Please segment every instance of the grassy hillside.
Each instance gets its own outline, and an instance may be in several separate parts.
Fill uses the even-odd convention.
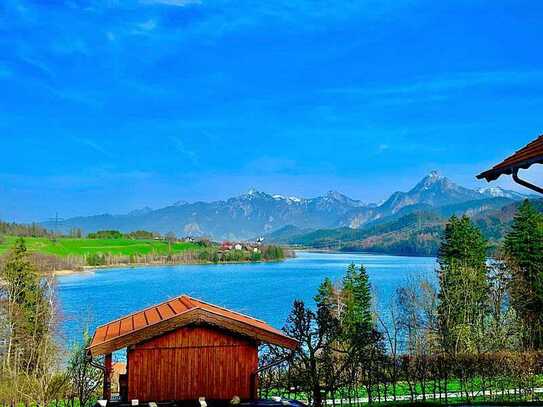
[[[108,239],[86,239],[60,238],[54,241],[48,238],[41,238],[27,237],[25,240],[28,250],[32,252],[62,256],[85,256],[94,254],[129,255],[145,255],[150,254],[165,255],[170,254],[168,242],[153,240]],[[197,250],[201,247],[194,243],[186,243],[173,243],[171,246],[171,253],[179,253],[188,250]],[[3,238],[3,242],[0,245],[0,254],[6,251],[14,242],[17,237],[9,236]]]
[[[81,270],[86,266],[108,266],[136,264],[183,264],[235,262],[278,261],[292,254],[278,246],[268,245],[262,246],[257,250],[246,248],[239,250],[222,250],[218,245],[203,241],[194,243],[184,242],[175,242],[170,245],[167,241],[151,239],[109,238],[96,239],[80,238],[59,238],[55,240],[45,237],[25,237],[25,242],[32,259],[40,271],[75,270]],[[18,237],[12,236],[7,236],[0,239],[0,268],[6,253]]]

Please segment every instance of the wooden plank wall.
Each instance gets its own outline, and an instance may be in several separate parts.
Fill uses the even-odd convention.
[[[128,388],[129,400],[138,399],[143,401],[196,400],[202,395],[209,400],[229,400],[237,394],[242,400],[250,399],[252,375],[258,368],[257,344],[252,341],[215,328],[203,326],[187,326],[138,345],[128,351]]]

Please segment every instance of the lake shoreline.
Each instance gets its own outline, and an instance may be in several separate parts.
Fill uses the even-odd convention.
[[[292,254],[281,259],[274,260],[244,261],[218,262],[204,261],[163,263],[165,262],[131,263],[122,263],[109,265],[91,266],[85,266],[81,269],[65,269],[52,271],[53,276],[65,276],[75,274],[81,274],[118,269],[134,268],[173,267],[183,265],[191,266],[214,265],[258,264],[267,263],[281,263],[297,257],[296,252],[306,253],[338,254],[346,255],[350,254],[359,255],[384,256],[391,257],[422,258],[431,258],[436,256],[407,255],[405,254],[381,253],[361,251],[345,251],[329,249],[318,249],[304,248],[302,249],[289,249],[288,252]]]
[[[79,274],[92,273],[100,271],[106,271],[110,269],[137,268],[167,267],[169,266],[173,267],[183,265],[191,266],[192,265],[196,266],[201,265],[224,265],[247,264],[276,263],[280,263],[292,258],[296,257],[294,253],[292,256],[286,256],[284,259],[251,261],[250,260],[242,261],[216,262],[207,261],[203,262],[199,261],[193,262],[172,262],[168,263],[160,262],[136,263],[121,263],[109,265],[91,266],[83,266],[82,269],[65,269],[55,270],[51,272],[53,276],[65,276],[75,274]]]
[[[347,250],[347,251],[332,249],[303,248],[297,249],[291,249],[290,250],[297,252],[319,253],[330,254],[358,254],[362,255],[383,256],[405,257],[414,258],[433,258],[438,255],[408,254],[401,254],[397,253],[383,252],[356,250]]]

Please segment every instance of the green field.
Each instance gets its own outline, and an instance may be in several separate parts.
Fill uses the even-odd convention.
[[[55,241],[45,238],[24,238],[29,251],[60,256],[63,257],[72,255],[77,256],[84,256],[94,254],[129,255],[143,255],[152,254],[165,255],[178,253],[189,250],[198,250],[202,248],[194,243],[190,243],[180,242],[171,244],[171,253],[168,242],[157,240],[106,239],[88,239],[60,238]],[[17,237],[6,236],[0,244],[0,254],[6,252],[13,244]]]

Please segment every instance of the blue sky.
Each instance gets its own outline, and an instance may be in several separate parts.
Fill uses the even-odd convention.
[[[333,189],[367,201],[379,201],[395,190],[405,190],[433,168],[466,186],[483,186],[473,176],[543,132],[543,52],[543,1],[476,1],[360,0],[356,1],[292,0],[255,1],[161,0],[42,1],[2,0],[0,7],[0,219],[23,221],[97,213],[121,213],[145,206],[160,207],[179,200],[213,200],[240,194],[251,187],[275,193],[313,197]],[[532,171],[531,178],[543,181],[543,171]],[[510,188],[508,179],[498,183]]]

